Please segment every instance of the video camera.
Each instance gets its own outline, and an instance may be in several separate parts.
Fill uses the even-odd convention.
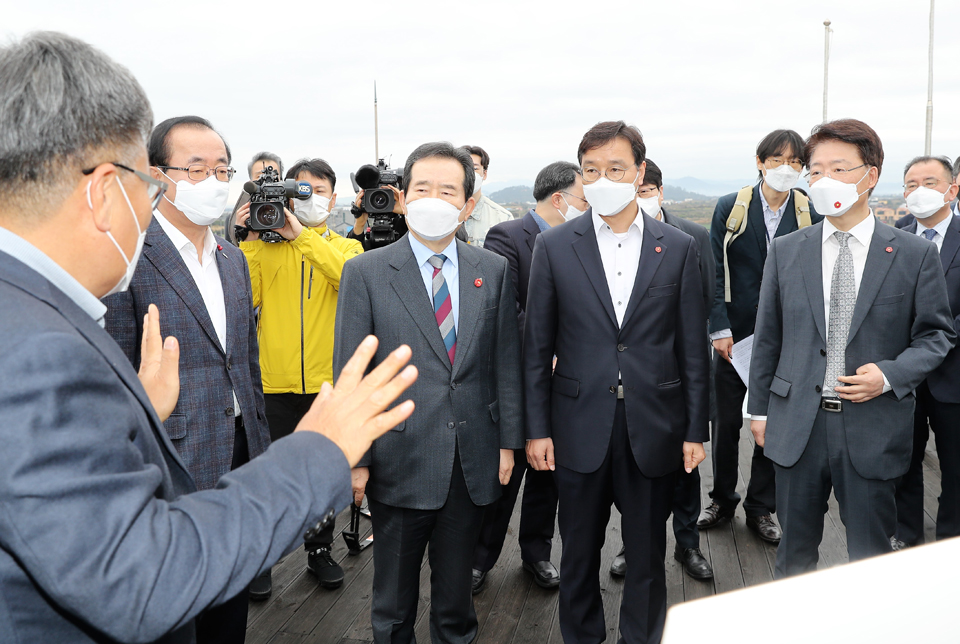
[[[369,230],[365,234],[365,246],[369,248],[378,248],[394,242],[406,233],[406,226],[401,216],[393,212],[396,205],[395,194],[386,186],[393,186],[401,190],[403,174],[402,168],[392,169],[381,158],[376,166],[368,164],[360,167],[356,173],[351,173],[350,177],[355,191],[365,190],[361,208],[353,206],[351,211],[355,218],[367,213]]]
[[[268,165],[256,181],[247,181],[242,188],[250,195],[250,215],[246,228],[262,233],[260,238],[265,241],[279,241],[283,239],[277,232],[268,233],[264,231],[274,231],[283,227],[286,223],[285,209],[289,199],[309,200],[313,189],[308,182],[298,182],[294,179],[280,180],[277,170]]]

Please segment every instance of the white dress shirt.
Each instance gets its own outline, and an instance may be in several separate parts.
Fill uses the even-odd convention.
[[[454,319],[455,330],[458,331],[459,313],[458,255],[455,237],[446,248],[441,252],[446,258],[441,268],[441,272],[447,285],[451,300],[452,311]],[[415,238],[413,234],[407,234],[409,241],[420,270],[431,307],[434,305],[432,284],[434,268],[428,261],[430,257],[437,254]]]
[[[949,215],[940,222],[931,228],[936,232],[933,241],[936,245],[939,252],[942,248],[945,234],[952,220],[952,213]],[[916,235],[925,238],[923,235],[924,231],[929,229],[924,223],[924,219],[917,218]]]
[[[201,264],[195,245],[156,209],[154,215],[163,230],[181,255],[200,293],[222,349],[227,353],[226,316],[224,293],[215,255],[217,248],[216,240],[208,227],[205,233]],[[234,391],[234,408],[236,416],[241,416],[241,411],[238,400]]]
[[[638,212],[637,217],[625,233],[620,234],[614,233],[608,224],[596,213],[592,213],[592,221],[595,231],[603,267],[618,325],[622,324],[623,318],[633,290],[639,263],[643,234],[643,216]]]
[[[775,236],[780,224],[788,202],[790,197],[775,211],[771,209],[766,199],[761,186],[759,191],[762,205],[766,236],[766,242],[768,250],[772,240]]]

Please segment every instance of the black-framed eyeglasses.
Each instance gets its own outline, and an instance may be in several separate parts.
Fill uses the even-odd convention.
[[[109,162],[114,166],[132,173],[143,181],[147,187],[147,194],[151,204],[151,209],[156,209],[163,195],[169,186],[165,183],[154,179],[148,175],[125,165],[115,162]],[[93,173],[99,165],[92,168],[81,170],[82,174],[89,175]]]
[[[560,191],[562,195],[563,194],[574,198],[577,199],[585,204],[588,204],[587,200],[566,191]]]
[[[212,168],[204,164],[192,164],[187,167],[161,166],[156,166],[162,170],[177,170],[186,172],[191,181],[199,182],[208,178],[211,174],[215,174],[216,178],[220,181],[225,182],[229,182],[235,174],[236,170],[229,166],[219,166]]]
[[[612,166],[604,171],[601,176],[600,171],[595,168],[591,167],[581,169],[581,173],[584,183],[592,183],[598,180],[602,175],[612,182],[619,182],[625,175],[627,169],[616,166]]]

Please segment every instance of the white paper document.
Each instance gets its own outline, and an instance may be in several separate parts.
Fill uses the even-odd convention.
[[[749,387],[749,372],[754,338],[753,334],[732,345],[732,350],[731,361],[732,365],[746,386]]]

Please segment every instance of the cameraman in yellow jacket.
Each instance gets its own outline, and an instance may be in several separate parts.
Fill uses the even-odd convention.
[[[330,207],[336,204],[336,176],[329,164],[321,159],[302,159],[287,171],[286,178],[309,183],[314,191],[308,200],[291,200],[292,212],[285,208],[286,224],[278,232],[284,241],[271,243],[260,240],[257,232],[251,230],[240,247],[248,260],[254,307],[260,306],[259,327],[260,361],[267,418],[273,441],[292,433],[318,393],[323,382],[333,383],[332,361],[338,289],[343,266],[347,260],[364,252],[359,241],[343,238],[326,227]],[[307,568],[324,588],[338,588],[343,582],[343,571],[330,554],[333,526],[306,542]],[[251,599],[267,599],[271,589],[267,573],[251,586]],[[249,202],[237,211],[237,223],[245,226],[250,216]]]

